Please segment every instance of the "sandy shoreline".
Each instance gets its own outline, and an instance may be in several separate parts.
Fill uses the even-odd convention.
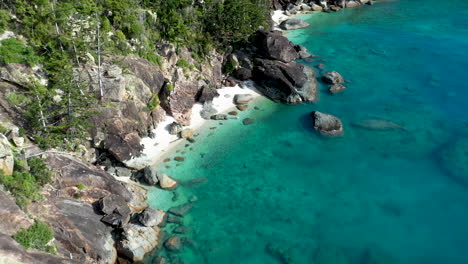
[[[168,128],[171,123],[175,122],[174,118],[168,115],[167,114],[165,121],[161,122],[153,131],[155,136],[152,138],[146,137],[142,139],[141,143],[144,147],[142,155],[127,162],[130,167],[141,168],[148,166],[154,166],[161,160],[162,156],[175,148],[180,143],[185,141],[176,135],[170,135]],[[213,107],[220,113],[225,113],[235,107],[233,99],[236,94],[250,94],[256,98],[262,95],[254,88],[253,82],[245,82],[241,84],[231,87],[224,87],[217,90],[220,95],[212,100]],[[196,131],[209,121],[204,119],[199,115],[204,105],[197,103],[193,106],[192,110],[190,126],[184,127],[192,129]]]

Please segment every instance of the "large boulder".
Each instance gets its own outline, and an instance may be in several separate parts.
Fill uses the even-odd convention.
[[[151,186],[155,186],[158,184],[159,180],[157,176],[157,173],[156,168],[153,168],[149,166],[148,166],[143,169],[143,172],[141,180],[145,183]]]
[[[300,19],[291,18],[284,21],[280,23],[280,28],[286,30],[292,30],[304,28],[308,27],[311,25],[306,22]]]
[[[170,208],[168,212],[175,215],[184,217],[193,207],[193,203],[189,202],[186,203],[182,204],[178,206]]]
[[[10,236],[14,234],[22,228],[26,228],[30,226],[33,222],[18,206],[14,201],[14,200],[9,198],[7,194],[2,190],[0,188],[0,219],[4,219],[4,221],[0,221],[0,233],[5,234]]]
[[[196,98],[197,102],[202,103],[208,102],[219,96],[219,94],[215,87],[214,87],[210,85],[204,85],[200,90],[197,95]]]
[[[341,120],[334,116],[316,111],[315,111],[311,113],[312,117],[313,117],[314,129],[318,131],[322,134],[330,136],[339,136],[343,134],[343,128]]]
[[[148,227],[131,223],[123,227],[123,231],[121,239],[117,241],[116,247],[119,253],[120,254],[128,258],[134,262],[138,262],[143,261],[145,255],[150,252],[157,248],[161,246],[162,240],[163,232],[158,226]]]
[[[174,237],[171,237],[165,241],[164,246],[165,246],[167,250],[171,251],[178,252],[182,251],[183,247],[183,245],[181,237],[177,236],[172,236]]]
[[[144,59],[136,57],[126,57],[124,61],[123,60],[123,65],[138,78],[142,80],[150,89],[153,94],[158,94],[162,88],[165,82],[165,78],[159,69],[158,66]]]
[[[104,197],[99,200],[97,204],[99,211],[105,215],[101,220],[103,222],[112,226],[119,227],[129,222],[130,216],[130,209],[127,203],[123,197],[119,195],[115,194],[111,194]]]
[[[258,85],[259,90],[265,95],[276,101],[279,101],[292,104],[317,101],[317,84],[314,71],[310,67],[294,62],[285,63],[278,61],[274,61],[261,59],[257,59],[255,68],[254,69],[254,80]]]
[[[253,95],[249,94],[236,94],[234,97],[234,104],[238,105],[241,104],[247,104],[254,99]]]
[[[161,227],[165,225],[167,217],[167,213],[161,210],[158,210],[150,208],[146,208],[145,210],[138,215],[138,221],[143,225],[147,227],[159,226]]]
[[[12,149],[12,147],[7,138],[2,134],[0,134],[0,170],[2,170],[5,175],[12,175],[14,167],[14,159]]]
[[[212,116],[219,112],[214,108],[212,102],[205,102],[203,105],[201,112],[200,110],[200,115],[203,119],[207,120],[211,119],[211,115]]]
[[[344,83],[344,78],[338,72],[334,71],[330,72],[327,72],[323,77],[322,75],[322,80],[327,83],[332,84],[340,84]]]
[[[275,60],[279,60],[286,63],[291,62],[295,60],[299,57],[294,47],[295,45],[291,42],[278,31],[273,31],[269,32],[263,31],[259,31],[257,35],[255,40],[255,44],[258,49],[262,54],[268,58]]]
[[[178,185],[178,181],[172,178],[165,174],[158,174],[158,176],[159,184],[162,189],[171,190],[175,189]]]

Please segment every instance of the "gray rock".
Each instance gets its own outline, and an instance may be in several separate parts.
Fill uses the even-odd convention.
[[[185,226],[180,226],[176,227],[173,231],[173,233],[178,234],[188,234],[190,232],[190,228],[189,228]]]
[[[180,124],[176,122],[174,122],[169,125],[169,133],[172,135],[177,135],[183,130],[183,126]]]
[[[209,85],[204,85],[200,90],[198,94],[197,95],[197,101],[201,103],[205,103],[211,101],[215,98],[219,96],[219,94],[216,89],[213,86]]]
[[[186,214],[193,208],[193,203],[189,202],[182,204],[178,206],[170,208],[168,211],[170,213],[179,216],[183,217]]]
[[[213,107],[212,102],[205,102],[203,105],[203,107],[200,113],[200,115],[203,119],[207,120],[211,119],[211,116],[215,115],[218,111]]]
[[[7,138],[2,134],[0,134],[0,170],[3,170],[4,175],[12,175],[14,167],[14,160],[13,156],[12,147]]]
[[[0,219],[4,219],[4,221],[0,221],[0,233],[12,236],[22,228],[26,228],[33,224],[33,222],[18,206],[12,198],[11,200],[4,191],[0,189],[0,207],[1,205],[0,214]]]
[[[172,215],[168,215],[167,218],[167,222],[169,223],[182,224],[183,222],[182,218],[178,216]]]
[[[130,177],[132,175],[132,171],[130,169],[123,167],[115,167],[115,174],[120,177]]]
[[[309,67],[295,62],[285,63],[261,59],[256,59],[257,64],[254,70],[254,76],[253,78],[261,92],[273,100],[293,104],[297,104],[307,102],[314,102],[317,98],[317,84],[314,71]]]
[[[158,226],[160,227],[164,226],[167,218],[167,214],[163,211],[150,208],[146,208],[145,210],[138,215],[138,219],[141,224],[148,227]]]
[[[119,195],[113,194],[109,194],[111,195],[106,196],[99,200],[97,204],[98,208],[105,216],[100,220],[113,226],[121,226],[129,222],[130,216],[130,209],[127,203],[123,197]]]
[[[234,71],[233,76],[238,79],[242,81],[244,81],[248,80],[252,78],[252,71],[251,69],[243,68],[243,67]]]
[[[134,224],[129,224],[124,226],[121,240],[117,241],[116,245],[119,253],[120,254],[125,256],[134,262],[143,261],[145,255],[150,252],[159,247],[162,243],[162,239],[163,233],[161,229],[156,226],[152,227],[148,227]]]
[[[312,56],[304,46],[300,45],[296,45],[295,48],[299,55],[299,58],[302,59],[308,58]]]
[[[280,23],[280,28],[286,30],[292,30],[304,28],[308,27],[311,25],[306,22],[302,20],[298,19],[291,18],[284,21]]]
[[[343,134],[343,128],[341,120],[334,116],[316,111],[315,111],[310,114],[313,116],[314,128],[322,134],[330,136],[339,136]]]
[[[347,88],[344,85],[340,84],[335,84],[331,86],[330,85],[329,92],[333,94],[339,93],[345,90]]]
[[[278,60],[287,63],[296,60],[299,56],[296,51],[293,43],[289,41],[286,37],[282,36],[282,33],[278,31],[274,31],[270,32],[260,31],[257,35],[255,41],[255,45],[262,54],[267,57],[274,60]]]
[[[157,172],[156,168],[153,168],[149,166],[148,166],[144,168],[141,181],[142,180],[145,183],[151,186],[155,186],[157,185],[159,181]]]
[[[234,97],[234,104],[238,105],[241,104],[247,104],[254,99],[253,95],[249,94],[236,94]]]
[[[327,83],[332,84],[340,84],[344,83],[344,79],[338,72],[334,71],[330,72],[327,72],[323,77],[322,75],[322,80]]]
[[[165,174],[159,174],[157,175],[159,182],[159,184],[162,189],[168,190],[172,190],[176,189],[178,185],[178,181],[172,178]]]
[[[217,115],[212,115],[211,118],[213,120],[228,120],[228,116],[224,114],[215,114]]]

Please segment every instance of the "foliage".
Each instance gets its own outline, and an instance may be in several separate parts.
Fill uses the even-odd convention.
[[[1,171],[0,178],[0,184],[3,184],[6,190],[11,192],[15,198],[18,205],[23,209],[26,209],[32,200],[38,200],[43,198],[39,192],[41,186],[51,182],[52,174],[42,159],[34,157],[27,160],[15,160],[15,165],[13,175],[4,175]]]
[[[166,84],[168,85],[166,85],[169,91],[173,91],[174,89],[174,85],[169,83]]]
[[[25,45],[20,41],[14,38],[11,38],[0,41],[0,65],[3,65],[11,63],[17,63],[26,64],[32,66],[39,63],[39,57],[35,55],[34,51],[32,48]]]
[[[82,190],[86,187],[82,184],[77,184],[76,187],[80,190]]]
[[[238,66],[235,60],[231,59],[229,60],[225,63],[224,69],[226,71],[224,72],[231,73],[236,69],[237,65]]]
[[[5,95],[5,98],[10,105],[15,105],[20,106],[28,102],[29,100],[29,98],[25,95],[23,93],[15,92],[10,92]]]
[[[26,229],[23,228],[14,235],[13,234],[13,238],[26,249],[32,248],[51,253],[56,253],[56,248],[53,246],[47,244],[54,238],[52,229],[50,228],[48,224],[42,221],[36,219],[33,225]]]
[[[160,105],[160,101],[158,95],[153,93],[149,101],[147,106],[148,110],[153,111],[156,107]]]
[[[0,8],[0,34],[2,34],[7,27],[9,23],[11,18],[9,14],[6,10],[1,10]]]
[[[0,125],[0,133],[4,134],[9,130],[1,124]]]

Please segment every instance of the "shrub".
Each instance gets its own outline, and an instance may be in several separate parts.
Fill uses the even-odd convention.
[[[11,63],[17,63],[26,64],[32,66],[40,62],[40,57],[36,56],[32,48],[25,45],[20,41],[14,38],[10,38],[4,40],[0,42],[0,64],[3,65]]]
[[[184,59],[179,59],[176,64],[176,66],[178,66],[184,68],[189,68],[190,66],[190,64]]]
[[[33,225],[26,229],[23,228],[14,235],[13,234],[13,238],[26,249],[32,248],[51,253],[55,253],[55,246],[46,245],[53,239],[53,232],[47,223],[36,219]]]
[[[85,185],[81,184],[77,184],[76,186],[79,190],[83,190],[85,187]]]
[[[173,85],[169,83],[166,85],[169,91],[173,91],[174,89],[174,85]]]
[[[21,93],[13,92],[11,92],[6,94],[5,98],[10,105],[16,105],[20,106],[27,102],[28,101],[28,97],[25,95]]]
[[[0,184],[3,184],[6,190],[10,191],[15,197],[17,204],[23,209],[27,209],[31,201],[43,198],[39,193],[39,186],[36,182],[35,178],[27,171],[14,171],[12,175],[0,175]]]
[[[6,10],[0,10],[0,34],[3,33],[3,32],[7,27],[11,18],[9,14]]]
[[[157,94],[152,94],[152,95],[147,105],[148,110],[153,111],[158,105],[159,107],[160,102],[159,98]]]
[[[228,60],[225,64],[225,72],[227,73],[231,73],[236,69],[237,65],[236,61],[232,59]]]
[[[38,157],[32,157],[28,160],[28,164],[30,168],[30,172],[34,177],[36,181],[36,183],[42,186],[52,181],[52,173],[47,166],[43,159],[42,159]]]

